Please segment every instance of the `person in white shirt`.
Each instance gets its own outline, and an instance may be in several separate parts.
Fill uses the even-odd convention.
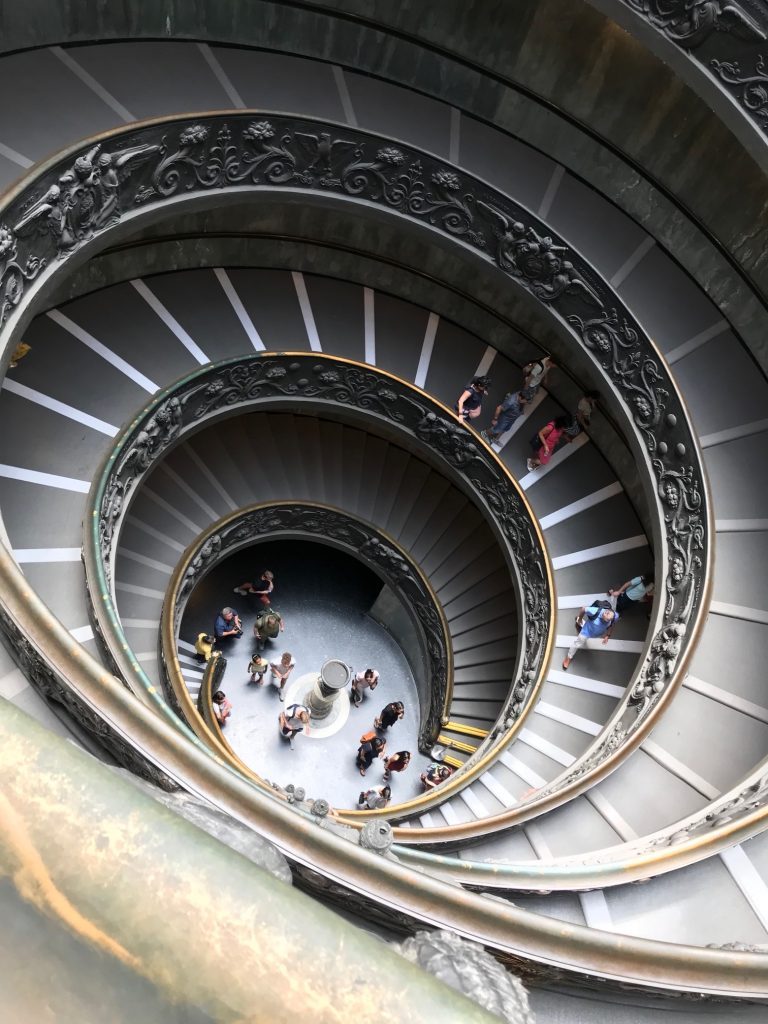
[[[295,665],[295,661],[290,652],[285,652],[282,656],[280,662],[272,662],[270,666],[271,678],[279,687],[279,697],[281,701],[284,700],[284,689],[288,679]]]
[[[351,690],[350,699],[354,707],[359,707],[363,699],[363,693],[365,689],[375,690],[379,681],[379,673],[375,669],[367,668],[364,672],[358,673],[353,677]]]
[[[292,704],[279,714],[279,727],[281,735],[289,741],[290,750],[294,749],[293,742],[294,736],[302,732],[308,736],[310,732],[309,724],[311,712],[306,706],[298,704]]]

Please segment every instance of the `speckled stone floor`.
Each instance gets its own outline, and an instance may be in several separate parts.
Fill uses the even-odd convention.
[[[390,700],[403,700],[406,717],[387,731],[387,753],[409,749],[413,756],[407,771],[392,778],[393,804],[421,793],[419,775],[429,760],[418,753],[417,740],[420,710],[416,688],[408,662],[393,636],[366,614],[382,585],[375,576],[353,558],[319,544],[289,540],[257,546],[228,559],[207,576],[193,593],[182,621],[181,638],[191,641],[200,629],[210,629],[216,610],[228,604],[240,613],[245,631],[243,637],[229,642],[224,653],[228,662],[222,686],[234,708],[226,727],[226,738],[240,758],[261,775],[284,786],[290,783],[304,787],[308,796],[327,799],[334,807],[355,807],[361,788],[382,785],[383,762],[376,760],[362,779],[354,761],[361,734],[373,728],[373,719]],[[285,632],[267,647],[266,656],[276,662],[283,651],[290,651],[297,663],[285,690],[289,701],[299,677],[318,672],[325,659],[338,658],[359,670],[372,666],[380,672],[380,684],[374,692],[366,691],[361,708],[351,707],[345,722],[332,736],[296,736],[293,751],[278,732],[278,714],[284,705],[279,700],[277,688],[266,680],[261,688],[249,683],[247,668],[253,649],[252,627],[259,605],[257,599],[234,594],[232,588],[266,568],[275,572],[274,606],[285,619]],[[337,699],[348,702],[348,690]]]

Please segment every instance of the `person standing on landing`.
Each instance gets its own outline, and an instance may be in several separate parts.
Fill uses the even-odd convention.
[[[274,589],[274,574],[269,570],[264,570],[258,580],[254,583],[246,582],[234,588],[234,592],[243,595],[251,594],[259,597],[263,604],[269,604],[271,600],[270,596]]]
[[[615,624],[620,617],[619,613],[611,608],[608,602],[598,602],[587,608],[582,608],[576,620],[582,622],[580,630],[572,643],[562,664],[562,668],[567,671],[573,658],[579,649],[584,647],[588,639],[595,639],[602,638],[603,645],[607,644]]]
[[[393,754],[386,759],[384,763],[384,772],[383,776],[385,780],[390,780],[392,772],[399,773],[405,770],[409,765],[411,758],[411,753],[408,751],[400,751]]]
[[[386,741],[382,738],[373,736],[372,734],[364,734],[357,752],[356,762],[361,776],[365,776],[367,770],[371,765],[374,758],[383,757],[386,745]]]
[[[295,666],[295,662],[290,652],[285,652],[282,656],[280,662],[272,662],[270,666],[271,676],[272,680],[279,685],[279,700],[284,701],[284,690],[288,679],[292,671]]]
[[[243,633],[241,621],[235,609],[225,607],[216,618],[214,628],[214,635],[217,640],[229,638],[239,638]]]
[[[350,699],[354,707],[359,707],[363,699],[363,693],[366,688],[372,691],[377,687],[379,680],[379,672],[371,668],[367,668],[363,673],[357,673],[352,680]]]
[[[490,386],[491,382],[490,378],[486,376],[477,376],[467,385],[460,395],[455,407],[455,411],[461,420],[466,423],[477,418],[480,414],[482,407],[482,401]]]
[[[369,790],[360,792],[358,799],[358,806],[367,809],[383,809],[389,802],[391,795],[391,790],[389,786],[370,788]]]
[[[268,661],[257,653],[252,656],[247,670],[250,674],[250,683],[254,683],[258,686],[262,686],[264,674],[269,667]]]
[[[421,773],[420,778],[425,791],[436,788],[442,782],[451,777],[452,773],[452,769],[449,765],[432,762],[425,771]]]
[[[281,614],[267,604],[257,614],[253,629],[257,650],[260,651],[264,649],[268,640],[274,640],[286,628]]]
[[[404,706],[402,702],[398,701],[387,704],[382,710],[380,714],[374,721],[374,728],[381,730],[386,730],[404,717]]]
[[[289,741],[290,750],[294,749],[293,740],[296,735],[302,732],[306,735],[310,735],[310,711],[306,706],[299,704],[292,704],[279,714],[278,722],[280,734]]]

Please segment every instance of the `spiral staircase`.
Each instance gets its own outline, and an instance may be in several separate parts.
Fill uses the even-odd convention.
[[[447,620],[453,665],[452,695],[438,740],[457,769],[452,787],[430,804],[391,808],[398,870],[385,860],[368,896],[400,916],[371,915],[382,933],[405,922],[452,927],[526,975],[539,1021],[763,1020],[768,985],[768,847],[762,827],[768,710],[763,664],[768,628],[768,484],[761,444],[768,429],[761,205],[766,147],[755,105],[739,99],[739,69],[717,74],[719,44],[732,46],[744,65],[768,34],[761,4],[744,4],[740,32],[687,35],[652,2],[450,4],[423,20],[413,6],[334,3],[219,5],[218,16],[169,10],[52,16],[45,3],[25,22],[6,10],[0,73],[3,94],[15,98],[0,108],[0,173],[7,200],[54,154],[104,133],[147,119],[253,109],[260,124],[281,111],[336,124],[343,145],[355,129],[435,156],[520,203],[584,259],[652,339],[690,417],[707,480],[712,553],[705,600],[678,684],[641,740],[561,799],[565,779],[589,757],[630,695],[656,626],[640,611],[622,616],[607,646],[591,642],[563,672],[575,612],[590,599],[660,561],[662,525],[641,479],[646,470],[605,377],[592,425],[537,472],[525,469],[531,435],[598,381],[577,350],[557,350],[557,328],[500,279],[480,278],[471,254],[413,234],[371,209],[348,220],[339,206],[297,196],[180,206],[171,218],[136,221],[59,275],[22,327],[29,354],[5,371],[0,412],[0,502],[5,544],[33,591],[102,673],[115,670],[90,610],[81,547],[92,487],[119,437],[158,394],[210,364],[263,353],[311,353],[377,369],[450,409],[471,376],[487,372],[493,381],[481,425],[505,393],[519,386],[526,361],[551,349],[559,363],[526,413],[492,450],[531,508],[548,553],[555,613],[552,648],[530,707],[492,755],[484,756],[507,705],[521,639],[519,596],[491,519],[465,489],[396,437],[285,404],[207,425],[164,454],[133,496],[117,545],[113,579],[115,619],[152,694],[151,713],[169,730],[157,638],[169,581],[186,548],[223,516],[256,502],[317,501],[369,522],[395,541],[423,571]],[[250,806],[182,766],[192,735],[178,735],[159,769],[278,843],[314,895],[351,913],[344,900],[302,870],[359,893],[364,887],[333,844],[271,815],[263,794]],[[2,697],[108,764],[123,760],[59,699],[47,700],[17,649],[3,656]],[[177,652],[193,701],[201,683],[183,634]]]

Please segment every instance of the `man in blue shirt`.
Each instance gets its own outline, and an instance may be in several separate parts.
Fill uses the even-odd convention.
[[[232,637],[240,637],[242,634],[242,628],[241,621],[236,611],[232,608],[226,607],[220,612],[215,621],[214,632],[217,639]]]
[[[491,442],[495,442],[502,434],[506,432],[523,413],[525,407],[535,395],[535,389],[524,388],[517,392],[511,392],[507,394],[494,413],[490,428],[482,435]]]
[[[603,645],[607,644],[615,624],[620,617],[618,612],[612,609],[608,601],[598,601],[588,608],[582,608],[578,617],[582,622],[580,631],[575,638],[562,665],[563,670],[567,670],[577,651],[585,646],[588,639],[602,638]]]

